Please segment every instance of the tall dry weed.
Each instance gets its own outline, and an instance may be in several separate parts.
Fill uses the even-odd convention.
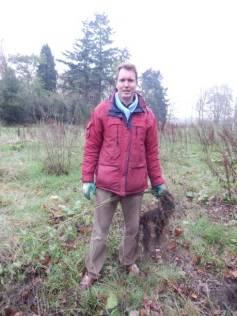
[[[233,195],[237,195],[237,131],[229,127],[209,125],[207,124],[201,124],[197,129],[197,133],[205,156],[204,160],[214,176],[218,179],[222,186],[227,192],[228,199],[232,199]]]
[[[39,135],[40,141],[45,151],[45,154],[43,160],[44,170],[49,174],[53,174],[57,175],[68,174],[71,166],[72,156],[73,149],[76,145],[79,138],[80,131],[78,126],[71,125],[67,125],[61,122],[55,120],[51,120],[46,122],[41,122],[39,128]]]

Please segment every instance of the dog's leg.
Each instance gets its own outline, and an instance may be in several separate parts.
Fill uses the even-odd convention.
[[[143,242],[144,252],[145,256],[147,256],[149,252],[149,243],[151,236],[150,228],[149,225],[148,221],[144,220],[143,225]]]

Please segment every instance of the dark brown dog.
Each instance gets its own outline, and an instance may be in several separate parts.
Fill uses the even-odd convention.
[[[174,199],[170,192],[166,190],[158,199],[158,207],[148,211],[143,214],[140,219],[140,225],[142,228],[143,236],[142,240],[144,251],[146,254],[152,251],[152,243],[158,243],[161,234],[170,217],[174,211],[175,205]]]

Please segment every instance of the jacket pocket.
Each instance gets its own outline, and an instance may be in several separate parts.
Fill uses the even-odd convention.
[[[137,140],[132,143],[131,157],[130,159],[131,163],[131,167],[133,168],[140,167],[144,166],[146,163],[145,150],[145,146],[143,142]]]
[[[146,188],[147,184],[147,178],[148,180],[147,171],[147,167],[145,162],[144,162],[139,163],[139,164],[131,166],[128,173],[127,189],[129,192],[142,190],[140,191],[142,191]]]
[[[137,124],[133,126],[133,128],[131,150],[131,165],[132,167],[136,167],[146,163],[145,158],[145,130],[144,126],[138,125]]]
[[[120,124],[114,124],[114,123],[109,125],[105,135],[104,138],[103,146],[101,150],[101,158],[103,162],[108,162],[108,164],[113,164],[120,156],[121,152],[121,148],[120,139],[121,135]]]
[[[105,140],[101,149],[99,161],[100,159],[101,163],[111,165],[116,165],[118,161],[121,154],[121,150],[119,146],[116,146],[112,143],[106,141]]]
[[[120,171],[118,166],[102,164],[99,164],[97,169],[96,178],[96,185],[99,187],[106,188],[114,190],[119,190],[120,182]]]

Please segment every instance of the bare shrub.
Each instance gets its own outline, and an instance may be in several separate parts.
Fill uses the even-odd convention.
[[[237,194],[237,131],[230,128],[211,125],[200,125],[197,129],[197,133],[205,156],[204,160],[214,176],[218,179],[224,189],[226,189],[227,193],[229,199],[232,199],[233,194]]]
[[[164,128],[159,135],[162,149],[161,151],[162,159],[166,159],[165,160],[169,159],[169,155],[177,154],[178,151],[179,153],[179,157],[187,156],[186,155],[187,153],[190,148],[192,148],[193,144],[196,140],[196,134],[194,131],[193,125],[191,124],[179,124],[167,123]]]
[[[43,146],[45,150],[45,155],[43,159],[44,170],[49,174],[53,174],[57,175],[68,174],[70,170],[73,147],[76,145],[77,140],[79,136],[79,127],[71,125],[67,125],[61,122],[54,120],[49,121],[40,123],[39,134],[40,141]]]
[[[210,149],[211,147],[211,146],[215,145],[217,140],[216,137],[216,129],[214,125],[210,123],[209,124],[203,123],[201,123],[196,130],[197,134],[201,144],[202,145],[204,150]]]

